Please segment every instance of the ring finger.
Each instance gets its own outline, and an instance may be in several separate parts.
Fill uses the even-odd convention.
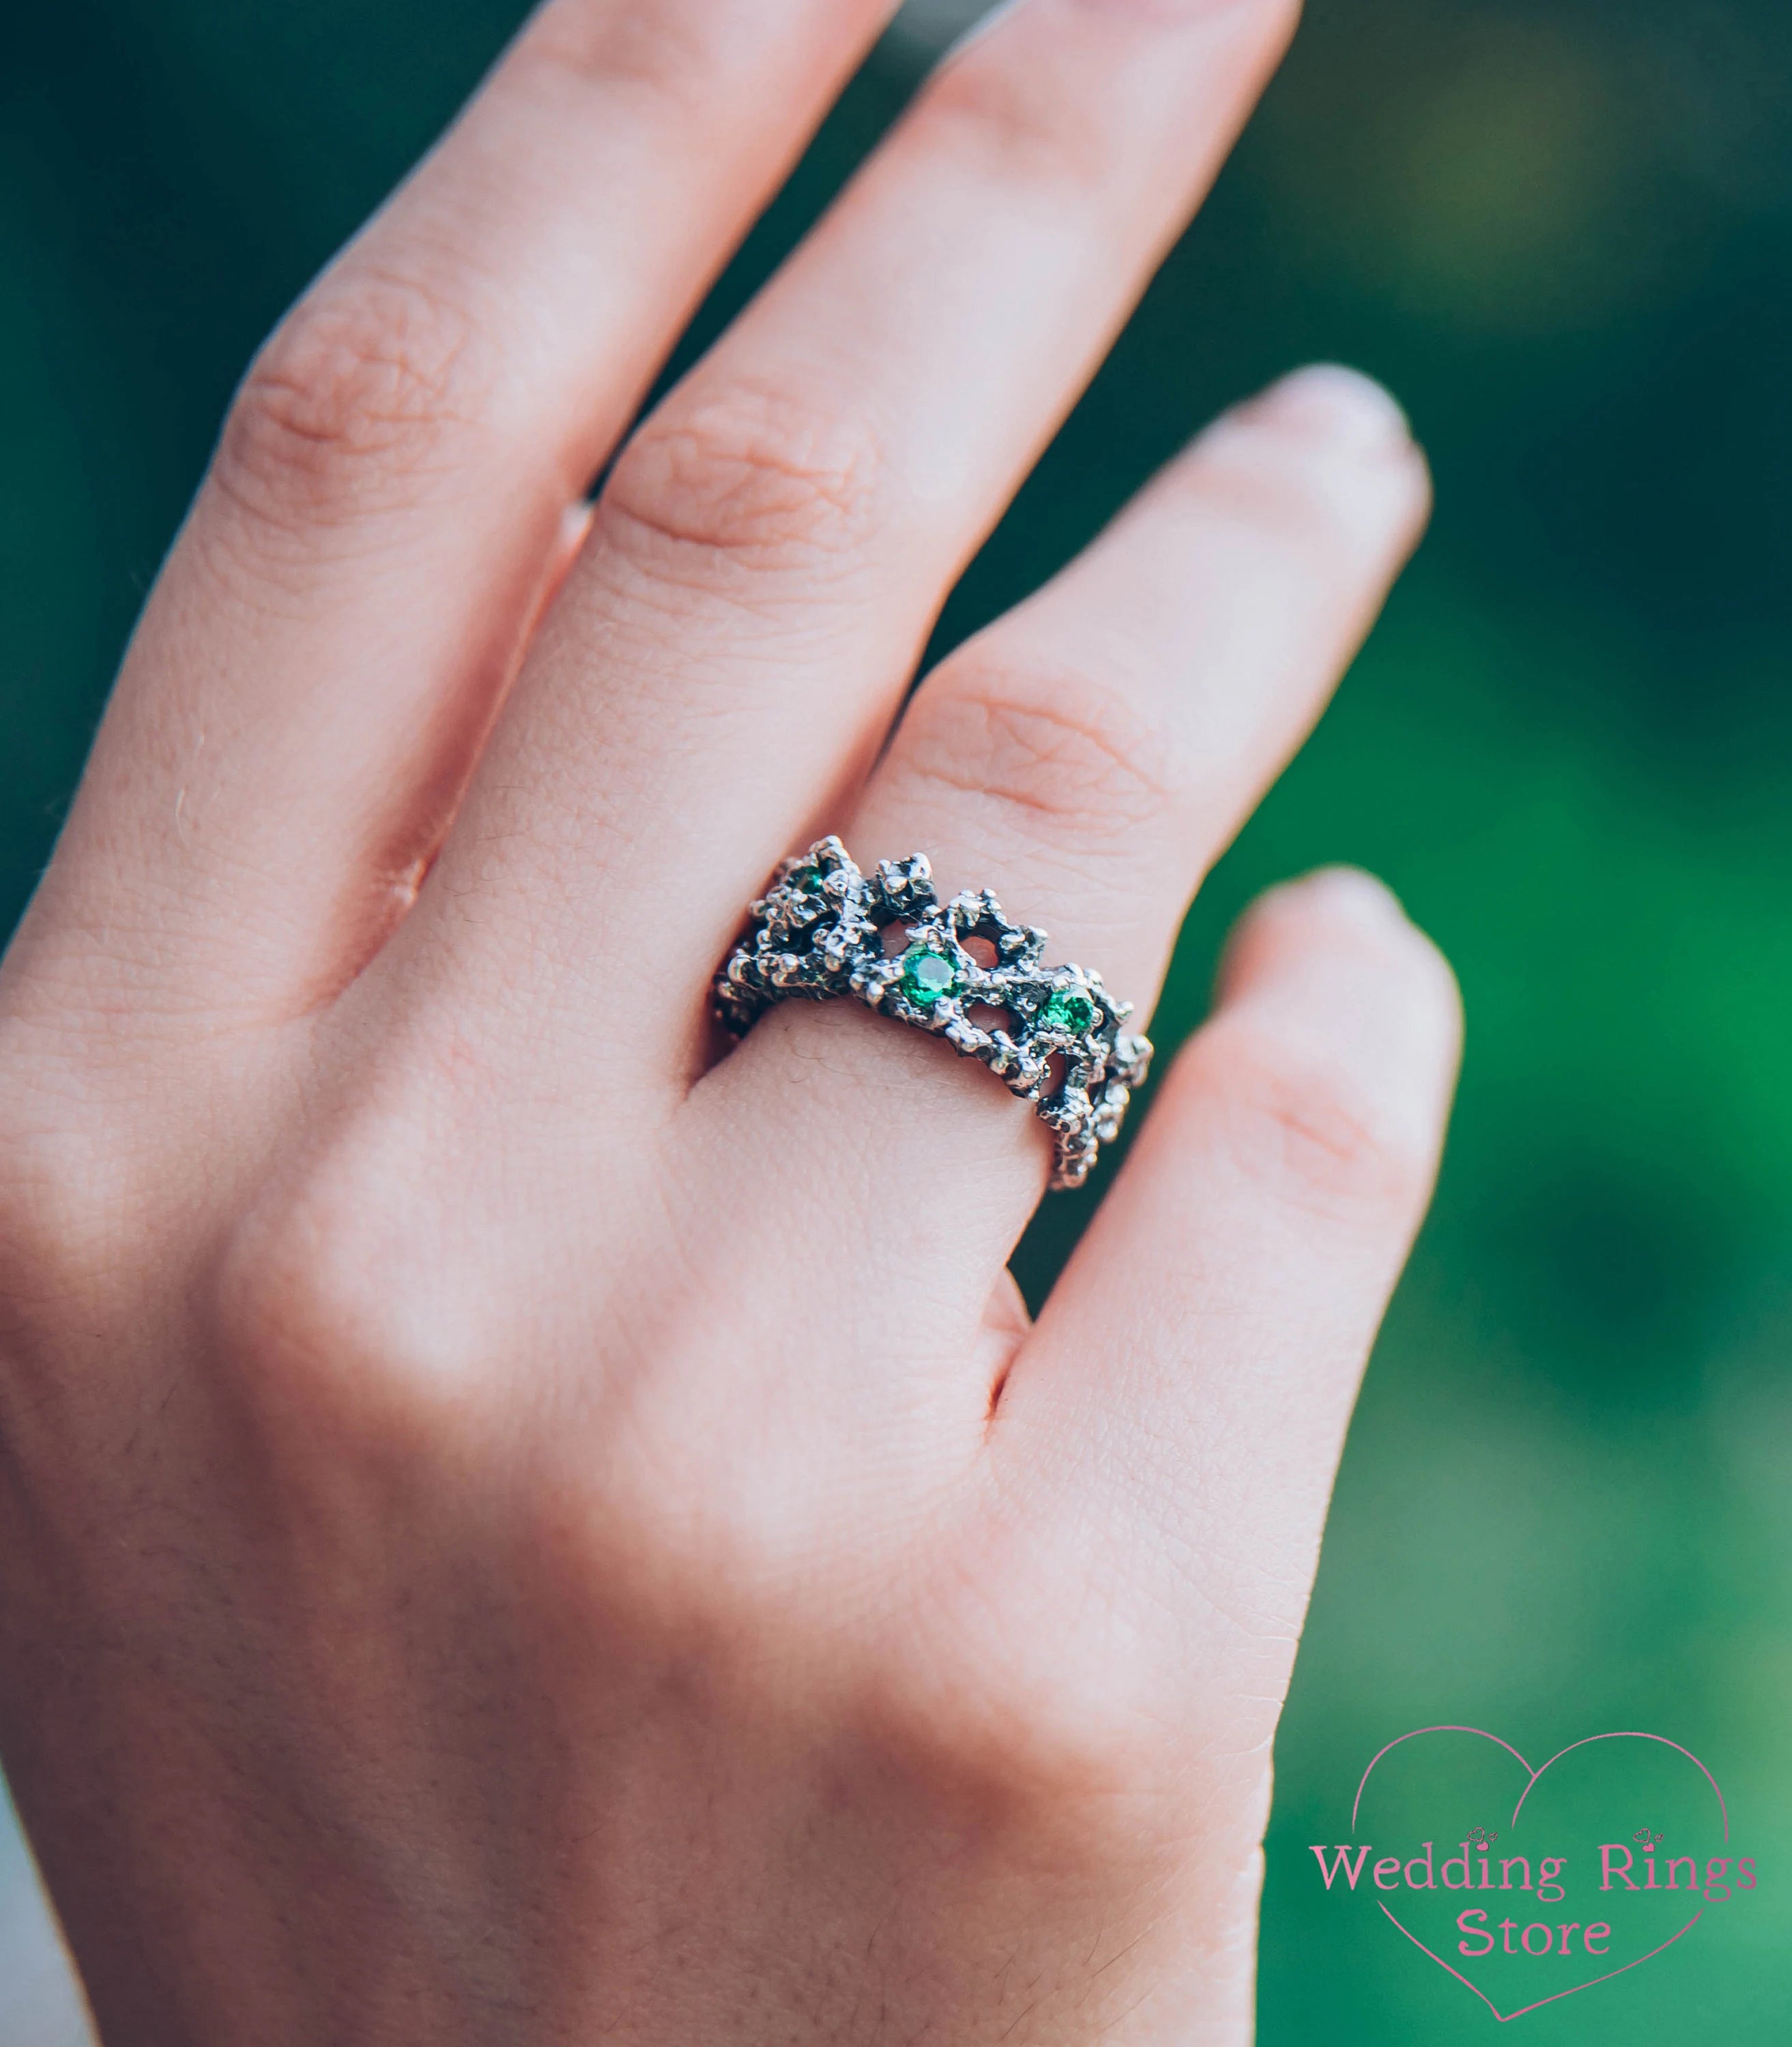
[[[860,864],[927,850],[944,893],[988,886],[1016,919],[1047,927],[1052,958],[1099,969],[1113,991],[1148,1010],[1193,890],[1310,726],[1412,545],[1428,505],[1427,474],[1396,407],[1377,386],[1349,371],[1323,367],[1299,373],[1210,430],[1063,575],[943,663],[915,697],[847,831]],[[1004,1258],[1039,1195],[1051,1158],[1045,1129],[977,1064],[850,1004],[776,1010],[697,1092],[692,1107],[726,1132],[751,1133],[761,1175],[812,1186],[830,1128],[872,1133],[850,1150],[848,1170],[874,1176],[880,1232],[938,1212],[944,1188],[953,1231],[987,1240],[964,1269],[987,1271]],[[830,1187],[820,1206],[834,1213],[863,1209]]]

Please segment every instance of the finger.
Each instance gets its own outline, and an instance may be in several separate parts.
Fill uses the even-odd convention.
[[[931,676],[910,706],[847,837],[861,862],[927,852],[943,892],[992,888],[1012,918],[1050,933],[1047,959],[1097,970],[1115,995],[1148,1012],[1190,896],[1322,706],[1418,533],[1429,497],[1426,472],[1398,409],[1380,389],[1351,372],[1326,368],[1297,375],[1208,432],[1057,581],[962,648]],[[886,1218],[946,1204],[962,1236],[991,1266],[1004,1260],[1039,1197],[1052,1155],[1046,1126],[975,1060],[954,1060],[946,1046],[853,1007],[791,1004],[768,1017],[703,1085],[719,1120],[790,1156],[852,1126]]]
[[[406,904],[444,826],[557,558],[560,524],[610,448],[691,305],[885,14],[884,0],[555,0],[537,16],[440,147],[304,297],[257,361],[238,398],[212,469],[137,637],[38,922],[52,915],[68,934],[99,930],[139,979],[164,962],[183,1005],[284,1012],[318,998],[354,969]]]
[[[1333,870],[1271,894],[1245,921],[1227,961],[1216,1014],[1172,1070],[1145,1130],[1008,1376],[995,1422],[990,1454],[1026,1529],[1047,1531],[1058,1565],[1128,1588],[1113,1627],[1137,1643],[1140,1610],[1186,1620],[1152,1634],[1155,1650],[1215,1669],[1216,1656],[1236,1655],[1244,1697],[1260,1705],[1279,1701],[1311,1585],[1325,1513],[1361,1369],[1430,1192],[1459,1054],[1460,1011],[1449,969],[1380,885],[1351,870]]]
[[[1100,356],[1152,265],[1217,164],[1288,31],[1288,0],[1200,0],[1175,5],[1024,0],[950,64],[787,269],[623,454],[599,507],[596,534],[500,727],[449,848],[435,906],[451,923],[457,987],[509,988],[548,972],[571,991],[574,1030],[601,1031],[610,962],[637,960],[687,1026],[668,1043],[688,1062],[701,1040],[697,992],[736,926],[741,900],[807,822],[838,818],[887,729],[939,602]]]

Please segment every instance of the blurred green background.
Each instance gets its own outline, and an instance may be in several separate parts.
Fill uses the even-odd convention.
[[[1458,966],[1471,1023],[1464,1093],[1438,1203],[1368,1382],[1283,1741],[1265,1915],[1261,2040],[1420,2047],[1485,2037],[1489,2014],[1368,1914],[1321,1894],[1305,1843],[1345,1840],[1356,1778],[1384,1740],[1429,1721],[1490,1726],[1538,1759],[1587,1732],[1641,1727],[1686,1743],[1717,1770],[1763,1884],[1650,1968],[1521,2022],[1531,2041],[1782,2044],[1792,2030],[1792,9],[1782,0],[1312,0],[1301,41],[1209,207],[946,615],[948,640],[1031,586],[1214,410],[1304,358],[1344,358],[1386,378],[1407,402],[1437,470],[1435,532],[1323,729],[1218,873],[1190,920],[1159,1039],[1197,1021],[1222,929],[1259,887],[1314,863],[1349,858],[1386,874]],[[517,0],[10,0],[0,143],[0,408],[11,482],[0,501],[4,744],[0,749],[0,915],[15,915],[50,844],[126,633],[198,475],[234,377],[281,308],[439,126],[517,21]],[[679,361],[714,332],[891,115],[970,0],[915,0],[719,290]],[[0,2047],[62,2047],[75,2036],[17,1848],[0,1845]],[[1056,1204],[1023,1252],[1028,1286],[1043,1286],[1086,1205]]]

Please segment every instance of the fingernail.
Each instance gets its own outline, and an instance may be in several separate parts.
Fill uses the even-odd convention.
[[[1361,373],[1339,364],[1318,364],[1299,370],[1270,388],[1250,408],[1259,418],[1364,454],[1383,448],[1411,446],[1411,424],[1403,408],[1381,385]]]
[[[1293,884],[1314,900],[1322,901],[1328,909],[1364,927],[1385,929],[1390,923],[1408,922],[1403,907],[1392,891],[1382,881],[1360,869],[1338,865],[1318,870]]]

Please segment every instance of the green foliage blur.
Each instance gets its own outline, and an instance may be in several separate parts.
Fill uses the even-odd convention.
[[[1172,1042],[1198,1023],[1224,928],[1259,888],[1314,864],[1349,859],[1386,875],[1457,965],[1470,1017],[1467,1073],[1440,1197],[1368,1382],[1282,1743],[1266,1903],[1261,2041],[1426,2047],[1483,2038],[1492,2017],[1372,1913],[1320,1890],[1306,1843],[1344,1841],[1361,1766],[1384,1740],[1436,1721],[1492,1728],[1538,1760],[1582,1735],[1628,1727],[1672,1736],[1712,1765],[1763,1882],[1650,1966],[1523,2020],[1531,2047],[1655,2040],[1763,2047],[1792,2037],[1792,7],[1775,0],[1312,0],[1301,41],[1209,207],[946,615],[942,645],[1035,585],[1214,411],[1304,358],[1345,358],[1386,379],[1408,404],[1438,477],[1435,531],[1320,733],[1213,877],[1190,919],[1157,1035]],[[0,95],[0,408],[10,484],[0,503],[0,915],[15,915],[48,852],[126,632],[195,482],[236,375],[282,307],[432,137],[516,24],[517,0],[10,0]],[[715,294],[676,363],[712,338],[913,87],[921,44],[888,41]],[[1036,1296],[1088,1209],[1052,1205],[1021,1254]]]

